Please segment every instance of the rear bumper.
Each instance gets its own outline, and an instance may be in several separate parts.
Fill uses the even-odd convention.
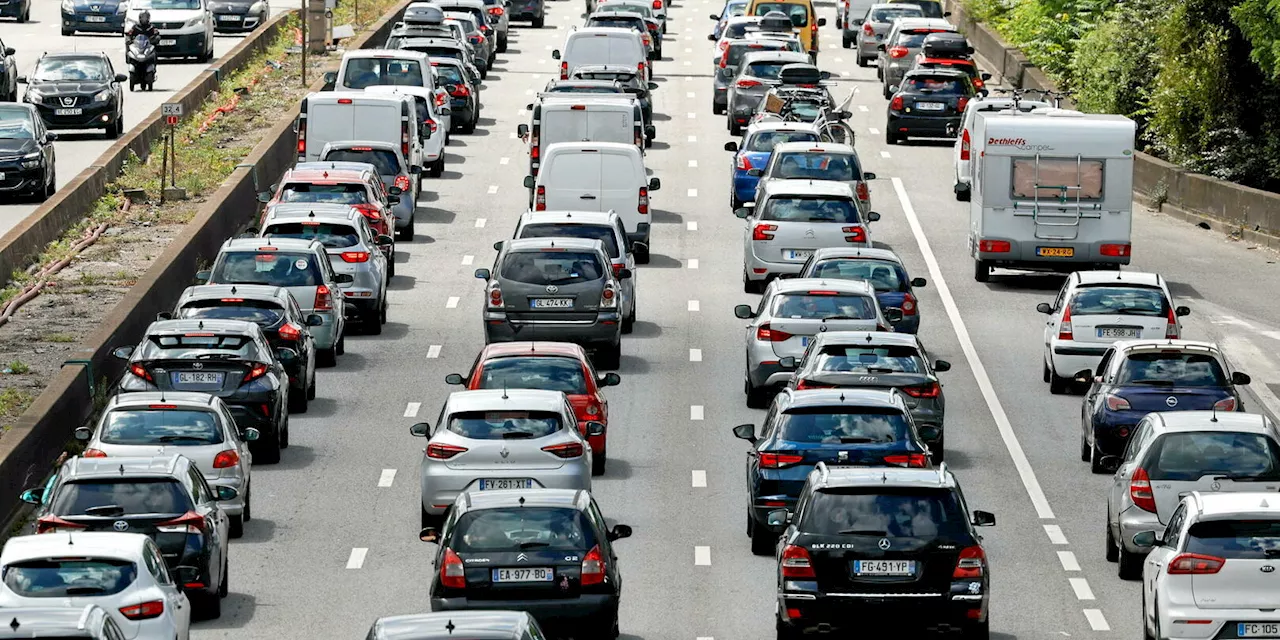
[[[460,598],[442,598],[432,597],[430,604],[432,612],[445,611],[488,610],[511,610],[528,612],[543,626],[550,627],[566,622],[585,622],[612,615],[618,609],[618,596],[610,594],[582,594],[575,598],[536,600],[488,600]]]
[[[259,26],[264,20],[264,16],[257,14],[241,14],[229,13],[214,13],[214,24],[215,32],[220,33],[238,33],[251,31]]]
[[[1095,413],[1092,421],[1093,437],[1096,446],[1105,455],[1122,455],[1133,429],[1146,413],[1142,411],[1117,411],[1113,412],[1104,410]]]
[[[621,315],[619,310],[598,313],[596,319],[587,323],[511,323],[505,313],[484,313],[484,324],[486,344],[534,339],[530,336],[536,335],[538,340],[558,341],[575,343],[588,348],[611,347],[621,341]]]
[[[753,249],[744,254],[744,262],[748,279],[752,281],[763,281],[782,274],[798,274],[803,267],[804,261],[788,262],[773,262],[762,260],[755,255]]]
[[[1157,515],[1131,505],[1119,515],[1118,520],[1119,539],[1127,552],[1145,554],[1150,551],[1151,547],[1138,547],[1132,543],[1133,536],[1144,531],[1162,532],[1164,528]]]
[[[944,137],[954,138],[961,124],[961,116],[911,116],[890,114],[887,119],[886,128],[891,132],[905,136]]]
[[[197,33],[185,34],[162,34],[157,42],[163,42],[174,39],[175,44],[166,46],[156,45],[158,57],[173,57],[196,56],[203,54],[206,50],[207,45],[206,34],[202,31]]]
[[[1130,256],[1105,256],[1101,254],[1101,245],[1106,244],[1130,244],[1130,237],[1102,239],[1090,242],[1072,241],[1037,241],[1033,239],[1025,241],[995,236],[984,236],[978,238],[972,235],[969,239],[969,251],[975,259],[985,261],[993,266],[1068,273],[1079,270],[1082,265],[1096,265],[1100,266],[1125,265],[1130,263]],[[1010,251],[997,253],[977,251],[977,246],[980,240],[992,240],[1005,241],[1010,244]],[[1073,248],[1073,257],[1041,257],[1036,254],[1038,247]]]
[[[914,594],[910,597],[889,595],[882,597],[854,594],[828,594],[813,592],[784,591],[778,594],[779,625],[797,631],[824,629],[834,631],[864,630],[864,620],[892,620],[896,629],[902,620],[923,629],[940,630],[960,629],[985,620],[987,616],[987,594]],[[816,582],[799,583],[816,586]]]
[[[735,196],[739,200],[746,202],[754,202],[759,178],[754,176],[749,175],[742,171],[735,169],[733,173],[732,184]]]
[[[1205,609],[1198,607],[1192,602],[1179,602],[1171,603],[1166,595],[1161,594],[1157,608],[1162,640],[1202,640],[1211,639],[1226,640],[1238,638],[1237,627],[1239,623],[1257,622],[1274,623],[1280,621],[1280,617],[1274,610],[1262,611],[1256,608],[1250,609]],[[1176,622],[1184,620],[1201,620],[1212,621],[1206,624],[1189,624]]]

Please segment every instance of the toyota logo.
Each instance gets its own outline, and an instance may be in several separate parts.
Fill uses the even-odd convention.
[[[882,538],[878,543],[878,547],[882,550],[887,550],[891,547],[891,542],[886,538]]]
[[[1272,565],[1263,565],[1260,569],[1261,572],[1266,573],[1271,573],[1275,571],[1275,567]]]
[[[1173,396],[1168,396],[1165,401],[1168,407],[1175,407],[1178,403],[1178,399]]]
[[[62,97],[60,98],[62,106],[67,107],[74,106],[76,102],[76,97],[73,96],[69,97]]]
[[[113,529],[118,532],[123,532],[128,530],[129,526],[128,522],[124,521],[117,521],[113,523]]]
[[[549,293],[553,294],[558,292],[558,287],[555,285],[548,285],[546,288],[546,292]]]

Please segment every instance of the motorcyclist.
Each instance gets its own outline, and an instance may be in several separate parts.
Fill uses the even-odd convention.
[[[140,35],[146,35],[150,41],[155,42],[159,39],[160,33],[158,29],[151,23],[150,11],[142,11],[139,16],[138,22],[133,25],[125,34],[128,41],[132,41],[136,37]]]

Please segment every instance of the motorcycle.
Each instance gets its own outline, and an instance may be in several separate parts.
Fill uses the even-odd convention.
[[[144,91],[152,91],[156,75],[157,53],[154,45],[144,33],[135,37],[128,44],[126,60],[129,66],[129,85],[130,91],[135,90],[135,86],[140,85]]]

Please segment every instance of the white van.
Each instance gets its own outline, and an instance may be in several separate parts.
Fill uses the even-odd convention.
[[[643,154],[644,143],[653,125],[645,126],[640,102],[628,94],[543,94],[531,107],[531,125],[521,124],[517,127],[518,136],[529,141],[530,174],[536,176],[539,172],[541,157],[549,145],[562,142],[605,142],[634,144]]]
[[[425,53],[400,49],[370,49],[344,52],[338,72],[325,73],[326,82],[332,80],[336,91],[358,91],[370,86],[381,85],[417,86],[432,90],[436,89],[430,69],[429,60]]]
[[[649,203],[650,193],[661,188],[658,178],[648,178],[642,155],[633,143],[568,142],[549,145],[546,149],[542,171],[536,176],[525,176],[524,185],[535,192],[533,210],[590,211],[614,211],[622,218],[628,241],[633,242],[637,261],[642,264],[648,263],[651,224]]]
[[[134,0],[121,4],[128,7],[125,15],[124,32],[128,32],[138,21],[139,16],[144,10],[149,12],[152,25],[161,33],[159,39],[153,43],[158,57],[193,57],[202,63],[211,60],[214,55],[214,18],[209,5],[209,0],[164,0],[155,4],[150,0]]]
[[[416,104],[422,153],[417,163],[430,177],[439,177],[445,169],[444,150],[451,121],[451,110],[447,103],[443,106],[438,106],[437,91],[432,91],[418,87],[378,85],[366,87],[365,92],[376,95],[407,95],[413,98]],[[410,164],[416,163],[410,158]]]
[[[317,162],[325,144],[329,142],[353,140],[366,140],[401,144],[401,153],[415,166],[421,167],[422,149],[418,128],[417,106],[412,96],[406,95],[367,93],[363,91],[313,92],[303,99],[297,127],[298,141],[298,162]]]
[[[614,27],[589,27],[570,32],[562,49],[553,50],[553,58],[561,61],[560,70],[560,80],[568,79],[576,68],[583,65],[622,65],[640,71],[642,85],[651,80],[652,67],[640,34],[630,29]]]
[[[1058,109],[1042,109],[1027,113],[1013,111],[978,113],[973,125],[973,138],[982,140],[982,149],[974,156],[968,246],[975,265],[975,281],[987,282],[993,267],[1068,272],[1129,264],[1131,253],[1133,159],[1136,124],[1120,115],[1090,114]]]

